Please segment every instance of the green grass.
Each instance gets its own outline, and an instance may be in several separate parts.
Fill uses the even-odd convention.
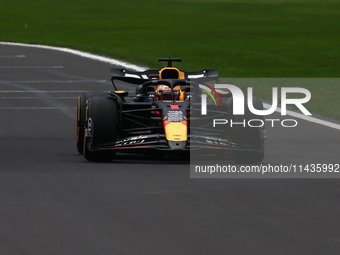
[[[29,0],[0,0],[0,41],[7,41],[43,44],[68,47],[119,58],[153,67],[163,66],[157,62],[157,57],[181,57],[184,61],[177,66],[181,69],[191,71],[207,68],[219,68],[220,76],[225,77],[340,77],[340,1],[334,0],[239,0],[144,0],[128,0],[124,1],[104,0],[99,1],[89,0],[78,1],[70,0]],[[328,114],[332,109],[327,107],[326,110],[315,112],[340,119],[340,114]],[[267,93],[257,92],[258,97],[268,98]],[[339,104],[335,101],[331,108],[339,108]],[[338,89],[334,91],[339,99],[340,94]],[[322,100],[327,101],[327,97],[323,95]],[[312,91],[312,103],[315,95]],[[321,104],[318,108],[326,107]]]

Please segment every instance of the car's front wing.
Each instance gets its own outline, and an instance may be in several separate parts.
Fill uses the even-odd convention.
[[[160,150],[177,151],[185,151],[205,149],[212,150],[244,151],[262,152],[262,150],[249,145],[243,144],[237,144],[232,142],[227,139],[220,138],[208,136],[196,135],[188,135],[188,140],[184,142],[184,146],[180,146],[179,149],[175,149],[171,146],[169,146],[169,142],[166,138],[164,134],[153,134],[149,135],[143,135],[130,137],[126,138],[116,141],[105,143],[100,144],[91,147],[91,151],[112,150],[123,150],[146,149]]]

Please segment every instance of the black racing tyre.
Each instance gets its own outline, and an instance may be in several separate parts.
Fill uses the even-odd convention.
[[[241,144],[250,145],[254,147],[261,152],[237,151],[233,151],[233,158],[235,162],[240,163],[258,163],[264,159],[265,149],[265,142],[263,137],[264,127],[264,121],[263,116],[259,116],[252,113],[248,108],[247,100],[247,96],[245,94],[245,100],[244,115],[232,115],[231,118],[234,124],[236,122],[241,122],[245,121],[245,127],[240,124],[233,125],[232,130],[232,141],[237,144]],[[248,126],[248,121],[252,119],[263,120],[263,127],[252,127]],[[263,110],[263,104],[259,98],[253,97],[253,105],[255,109],[259,110]],[[259,121],[257,123],[253,123],[253,126],[260,126]]]
[[[85,116],[86,102],[90,97],[97,96],[106,96],[106,92],[85,92],[87,93],[83,93],[78,96],[77,111],[77,134],[76,139],[77,151],[81,154],[83,154],[84,136]]]
[[[84,135],[84,147],[83,154],[86,159],[90,161],[111,161],[115,156],[115,151],[105,150],[101,150],[93,151],[92,148],[97,145],[101,143],[112,142],[117,140],[117,123],[118,113],[117,115],[118,105],[116,99],[107,97],[95,96],[88,99],[86,105],[85,127],[87,130],[88,135]]]

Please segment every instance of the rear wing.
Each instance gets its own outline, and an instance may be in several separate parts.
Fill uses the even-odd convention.
[[[131,71],[123,69],[111,69],[111,81],[116,90],[118,90],[117,89],[114,83],[114,80],[120,80],[129,83],[136,84],[138,85],[150,80],[155,79],[159,79],[159,73],[162,69],[153,69],[140,72],[135,71]],[[214,69],[207,69],[197,72],[184,72],[185,76],[185,79],[193,79],[218,78],[218,70]]]

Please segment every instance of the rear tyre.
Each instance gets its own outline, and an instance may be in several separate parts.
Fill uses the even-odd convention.
[[[84,135],[84,145],[83,154],[86,159],[90,161],[111,161],[115,156],[115,151],[106,150],[102,150],[92,151],[93,147],[99,144],[108,142],[112,142],[117,140],[117,112],[118,108],[116,100],[108,97],[95,96],[87,99],[86,110],[86,115],[85,126],[87,131]]]
[[[264,117],[256,115],[250,112],[248,108],[247,100],[245,100],[245,108],[244,106],[245,114],[243,115],[237,115],[231,116],[233,123],[237,122],[241,122],[245,121],[245,127],[241,124],[233,125],[232,130],[232,141],[237,144],[241,144],[250,145],[254,147],[259,150],[259,152],[239,151],[233,151],[233,157],[234,161],[240,163],[258,163],[264,159],[265,149],[265,142],[263,137],[264,127]],[[253,119],[262,120],[263,122],[263,127],[248,127],[248,121]],[[259,110],[263,110],[263,104],[259,98],[253,97],[253,104],[254,108]],[[254,126],[260,126],[260,121],[251,124]]]
[[[76,139],[77,151],[81,154],[83,154],[84,137],[85,117],[86,101],[90,98],[94,96],[106,96],[106,93],[102,92],[86,92],[78,96],[77,113],[77,134]]]

